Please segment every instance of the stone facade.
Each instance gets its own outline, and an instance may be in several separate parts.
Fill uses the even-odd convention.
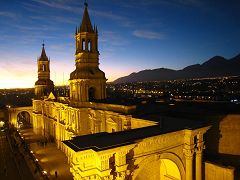
[[[182,180],[190,180],[194,179],[198,180],[202,179],[202,150],[204,145],[202,135],[207,131],[209,127],[192,130],[184,130],[143,138],[135,142],[128,145],[121,145],[115,148],[108,148],[105,150],[100,150],[92,148],[89,148],[85,150],[76,151],[70,148],[67,151],[69,160],[71,167],[71,171],[73,174],[75,180],[100,179],[123,180],[127,179],[131,180],[143,180],[147,179],[156,180],[163,179]],[[192,172],[196,172],[194,177]]]
[[[228,167],[212,163],[208,162],[205,162],[205,180],[215,180],[219,179],[224,180],[234,180],[234,170],[236,170],[232,167],[228,166]]]
[[[221,137],[219,139],[219,143],[218,145],[219,149],[219,153],[225,154],[236,155],[240,156],[240,138],[236,138],[236,137],[240,137],[240,130],[239,132],[240,126],[240,115],[238,114],[229,114],[222,119],[219,124],[219,133]]]
[[[158,124],[155,122],[145,120],[143,122],[139,119],[134,118],[130,115],[125,114],[127,112],[126,108],[130,110],[135,107],[130,107],[119,105],[100,104],[91,102],[86,103],[82,104],[82,107],[74,107],[64,103],[50,100],[49,98],[44,100],[33,100],[33,129],[36,134],[40,134],[44,136],[49,139],[55,139],[59,147],[64,151],[65,151],[62,141],[66,140],[70,140],[72,137],[103,132],[108,132],[108,133],[121,131],[142,127]],[[117,109],[120,112],[112,111]]]

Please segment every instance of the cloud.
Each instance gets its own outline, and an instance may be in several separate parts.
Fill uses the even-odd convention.
[[[18,17],[17,16],[15,13],[3,11],[0,11],[0,16],[2,16],[14,19]]]
[[[51,0],[53,1],[45,0],[31,0],[34,2],[47,6],[52,8],[64,10],[72,12],[77,12],[77,13],[81,12],[81,8],[79,7],[80,8],[76,8],[76,5],[72,5],[72,7],[69,2],[70,2],[72,1],[62,0]]]
[[[50,0],[52,1],[46,0],[33,0],[31,1],[48,7],[62,10],[77,14],[81,14],[83,10],[83,8],[81,4],[80,3],[82,2],[78,2],[70,0]],[[112,12],[111,11],[95,10],[90,9],[89,12],[95,17],[99,16],[104,18],[109,19],[113,21],[118,23],[120,26],[127,27],[132,27],[134,23],[127,17],[115,14]],[[36,4],[26,3],[21,3],[25,6],[23,7],[29,11],[35,11],[36,10],[39,11],[37,12],[42,14],[42,8],[39,9],[39,6],[34,5]],[[76,19],[70,19],[70,20],[66,18],[65,19],[60,17],[55,17],[56,21],[65,23],[76,24]],[[32,17],[35,18],[39,19],[39,17]]]
[[[158,2],[164,5],[179,7],[187,7],[196,8],[203,7],[205,2],[204,2],[201,0],[161,0]]]
[[[165,35],[158,32],[149,31],[143,30],[135,30],[134,32],[133,30],[133,35],[140,38],[151,39],[159,39],[157,40],[161,39],[164,39],[165,37]]]
[[[203,6],[205,2],[204,2],[201,0],[146,0],[129,0],[127,4],[125,1],[118,1],[114,2],[117,3],[121,6],[126,8],[135,9],[148,9],[145,7],[149,6],[153,6],[164,5],[169,6],[186,7],[198,7]]]
[[[57,29],[58,28],[46,25],[41,25],[35,26],[31,25],[31,26],[27,24],[13,24],[12,26],[15,28],[24,32],[29,31],[29,32],[40,31],[53,31]]]
[[[202,1],[198,0],[174,0],[176,3],[189,6],[200,6],[204,3]]]
[[[133,25],[133,21],[132,21],[128,18],[127,17],[115,14],[110,11],[106,12],[107,11],[102,11],[94,10],[92,11],[94,15],[95,16],[97,17],[98,16],[112,20],[119,23],[121,26],[130,27]]]
[[[31,62],[30,60],[28,61],[19,61],[17,64],[15,60],[14,64],[13,62],[9,62],[3,61],[5,62],[0,62],[1,67],[0,70],[1,74],[3,78],[3,79],[8,78],[25,78],[31,76],[36,73],[35,72],[36,66],[34,62]]]
[[[102,31],[99,41],[102,44],[106,44],[106,42],[109,47],[113,46],[123,46],[127,44],[129,42],[125,39],[123,38],[125,37],[120,36],[120,34],[116,32],[110,31],[104,31],[103,33]],[[110,46],[109,45],[110,43]]]
[[[42,20],[46,21],[46,19],[50,22],[57,22],[67,24],[77,24],[79,20],[80,19],[70,17],[58,16],[31,16],[30,18],[34,20]]]
[[[111,12],[105,12],[101,11],[93,10],[93,13],[97,16],[99,16],[114,20],[123,20],[126,19],[122,16],[114,14]]]
[[[64,50],[68,47],[69,48],[70,47],[68,43],[68,45],[64,44],[53,44],[48,47],[55,52],[64,52]],[[73,46],[72,43],[71,46]]]

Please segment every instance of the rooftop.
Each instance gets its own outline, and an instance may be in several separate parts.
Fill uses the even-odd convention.
[[[185,129],[194,129],[203,127],[208,125],[204,123],[199,121],[197,122],[185,119],[167,118],[165,118],[161,120],[160,125],[158,125],[147,127],[136,129],[124,131],[112,133],[106,133],[106,132],[89,135],[81,136],[74,137],[72,140],[63,141],[63,143],[70,147],[72,149],[77,152],[89,149],[94,149],[92,150],[99,151],[117,147],[124,145],[127,145],[132,144],[141,139],[149,137],[155,136],[172,132],[174,132]]]
[[[97,151],[105,150],[111,148],[118,147],[124,145],[132,144],[138,140],[145,138],[159,135],[186,129],[194,129],[203,127],[209,125],[211,120],[215,120],[227,114],[239,114],[240,110],[239,105],[234,104],[230,103],[211,103],[181,102],[177,102],[174,104],[158,103],[154,103],[144,104],[137,106],[136,112],[132,116],[136,118],[150,120],[159,122],[159,125],[136,129],[112,133],[101,133],[89,135],[81,136],[74,137],[73,140],[64,141],[65,144],[70,147],[75,151],[80,151],[90,149]]]

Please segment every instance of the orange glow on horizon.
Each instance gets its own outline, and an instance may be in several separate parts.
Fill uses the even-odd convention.
[[[31,76],[33,77],[28,77],[18,78],[20,77],[12,78],[14,77],[8,78],[6,77],[5,79],[1,78],[0,81],[0,89],[4,89],[19,88],[33,88],[34,86],[34,84],[37,79],[36,75]],[[50,78],[54,81],[54,85],[56,86],[63,85],[68,85],[68,79],[65,78],[65,80],[63,83],[62,76],[60,79],[58,75],[57,78]],[[122,77],[117,75],[115,76],[113,76],[107,77],[108,81],[106,82],[111,82],[118,78],[118,77]]]
[[[0,89],[4,89],[19,88],[30,88],[34,87],[34,82],[35,82],[33,78],[25,79],[27,78],[21,79],[17,79],[18,78],[14,79],[0,79]]]
[[[37,66],[34,62],[32,65],[27,68],[23,70],[22,68],[23,68],[22,64],[19,64],[18,68],[13,67],[9,71],[8,69],[0,68],[0,89],[22,88],[33,88],[35,83],[37,80],[37,70],[36,68]],[[75,68],[76,67],[70,67],[66,64],[62,63],[52,63],[51,68],[51,73],[50,78],[54,83],[55,86],[64,85],[68,85],[69,83],[68,82],[70,74]],[[121,77],[126,76],[133,72],[134,70],[133,68],[129,67],[124,68],[118,67],[104,66],[99,68],[105,72],[106,78],[109,80],[106,82],[112,82],[117,79]],[[19,71],[19,67],[21,67],[20,70]]]

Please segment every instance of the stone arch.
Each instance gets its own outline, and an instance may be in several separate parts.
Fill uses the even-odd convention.
[[[174,162],[177,166],[180,172],[181,178],[183,180],[185,180],[185,170],[184,165],[181,159],[176,154],[167,152],[165,153],[163,153],[159,155],[159,158],[162,159],[168,159]]]
[[[30,113],[27,111],[23,111],[25,110],[18,112],[17,115],[17,127],[22,128],[27,128],[32,126],[31,117]]]
[[[163,177],[167,178],[170,180],[171,178],[175,180],[185,180],[185,171],[184,166],[181,160],[177,155],[172,153],[167,152],[165,153],[151,155],[147,157],[140,162],[137,167],[132,173],[133,174],[129,177],[133,180],[141,180],[145,178],[144,175],[149,178],[149,175],[153,177],[150,178],[154,180],[157,179],[164,179]],[[148,170],[148,172],[145,171]]]
[[[88,97],[89,101],[91,101],[95,100],[96,95],[96,91],[95,87],[90,87],[88,90]]]
[[[16,128],[18,124],[17,121],[17,115],[22,112],[25,111],[29,113],[30,117],[30,124],[33,124],[32,111],[32,109],[33,111],[32,106],[27,106],[29,107],[25,107],[9,108],[8,111],[8,116],[10,124],[14,125]]]

